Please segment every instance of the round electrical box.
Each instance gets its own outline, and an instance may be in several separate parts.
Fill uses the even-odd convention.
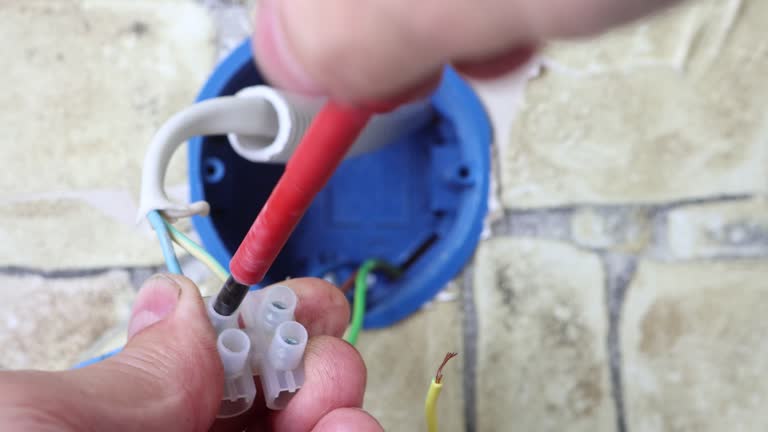
[[[434,119],[424,127],[376,151],[345,160],[323,191],[317,197],[277,259],[264,281],[265,285],[291,277],[314,276],[328,278],[339,284],[351,275],[361,263],[370,258],[378,258],[406,268],[403,276],[395,280],[379,277],[369,285],[365,327],[388,326],[416,311],[439,292],[461,269],[471,256],[480,238],[489,194],[491,128],[486,114],[476,94],[454,71],[447,69],[439,87],[430,99],[435,111]],[[195,138],[190,141],[189,166],[192,201],[205,200],[211,204],[210,216],[192,219],[206,247],[225,267],[283,172],[284,165],[249,162],[236,154],[225,136]],[[252,57],[250,43],[246,41],[218,66],[200,93],[198,100],[234,94],[244,87],[263,84]]]

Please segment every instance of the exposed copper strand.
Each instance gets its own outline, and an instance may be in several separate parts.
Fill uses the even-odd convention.
[[[457,356],[459,354],[455,352],[450,352],[448,353],[447,353],[443,361],[437,370],[435,377],[435,383],[440,384],[443,378],[443,376],[442,371],[445,366],[449,360]]]

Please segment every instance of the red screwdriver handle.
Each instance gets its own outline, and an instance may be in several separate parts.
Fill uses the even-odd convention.
[[[329,101],[316,116],[287,165],[282,176],[230,262],[230,269],[233,277],[242,284],[251,285],[260,283],[314,198],[327,183],[346,154],[373,114],[371,110],[348,107]]]

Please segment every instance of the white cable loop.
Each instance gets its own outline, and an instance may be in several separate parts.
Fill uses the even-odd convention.
[[[234,150],[242,157],[253,162],[286,162],[295,150],[314,117],[325,100],[321,98],[313,99],[280,91],[264,86],[256,86],[243,89],[235,96],[219,97],[194,104],[171,117],[155,134],[145,157],[142,178],[139,218],[143,218],[149,211],[158,210],[171,220],[197,215],[208,215],[210,208],[205,200],[186,204],[174,202],[169,199],[164,189],[165,174],[172,155],[181,144],[193,136],[218,135],[227,135]],[[427,101],[419,101],[402,107],[392,113],[374,116],[349,152],[348,157],[375,150],[424,125],[432,118],[433,112]]]
[[[142,176],[141,199],[139,217],[144,217],[149,211],[160,210],[170,219],[186,217],[196,214],[205,215],[209,212],[209,204],[204,201],[187,204],[177,203],[170,200],[164,189],[165,174],[172,155],[183,142],[194,136],[211,135],[224,135],[231,132],[252,136],[264,137],[267,143],[276,135],[277,129],[274,112],[265,100],[257,98],[242,98],[232,96],[217,98],[200,102],[189,107],[176,114],[163,125],[154,136],[145,157]]]

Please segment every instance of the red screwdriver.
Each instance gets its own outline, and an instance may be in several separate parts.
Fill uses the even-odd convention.
[[[316,116],[287,165],[282,176],[230,262],[231,275],[225,283],[215,299],[214,309],[219,315],[230,316],[235,312],[249,291],[249,286],[260,283],[315,197],[327,183],[375,111],[371,109],[347,107],[329,100]]]

